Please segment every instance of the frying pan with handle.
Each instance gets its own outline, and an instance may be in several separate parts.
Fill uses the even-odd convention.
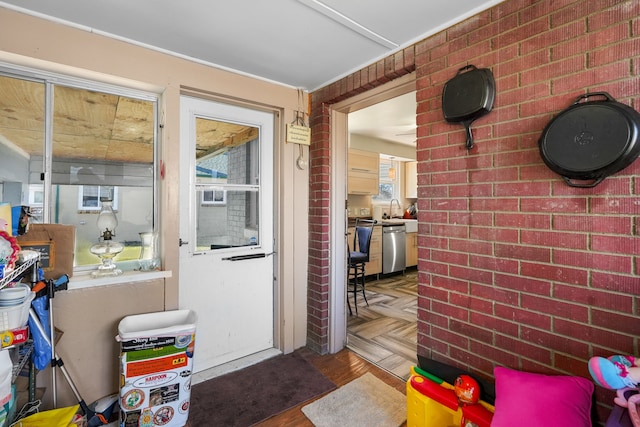
[[[542,159],[551,170],[559,174],[569,186],[583,188],[593,188],[607,177],[629,166],[640,154],[640,114],[632,108],[617,101],[608,92],[594,92],[578,96],[570,106],[561,112],[547,124],[539,140],[539,148]]]
[[[491,70],[486,68],[480,69],[473,65],[468,65],[459,69],[456,75],[444,85],[442,97],[442,109],[445,120],[449,122],[460,122],[465,126],[466,134],[466,148],[471,149],[474,144],[471,129],[471,123],[478,118],[484,116],[492,110],[495,97],[495,81]]]

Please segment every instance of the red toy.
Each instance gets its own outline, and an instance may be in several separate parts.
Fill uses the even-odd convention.
[[[466,375],[461,375],[456,378],[454,385],[454,389],[455,393],[459,400],[463,405],[470,405],[475,404],[479,401],[480,395],[480,388],[478,383],[475,379],[470,376]]]
[[[478,427],[490,427],[494,408],[479,399],[480,388],[477,382],[469,376],[462,376],[455,381],[458,387],[447,383],[428,373],[420,374],[417,367],[413,367],[411,378],[407,382],[407,427],[441,427],[445,426]],[[461,393],[468,392],[467,386],[471,386],[470,400],[474,399],[476,404],[464,403],[458,395],[457,390]],[[466,399],[466,394],[462,397]]]

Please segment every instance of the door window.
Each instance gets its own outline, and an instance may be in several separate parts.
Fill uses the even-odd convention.
[[[260,161],[259,128],[198,117],[196,121],[196,165],[195,172],[196,208],[196,251],[200,252],[235,247],[256,245],[260,243],[260,230],[258,204],[260,197]]]

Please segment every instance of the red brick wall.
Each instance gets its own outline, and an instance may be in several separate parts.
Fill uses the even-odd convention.
[[[331,244],[329,233],[330,216],[329,203],[331,193],[330,166],[331,162],[330,113],[328,105],[370,89],[413,71],[414,67],[414,46],[380,61],[312,94],[310,121],[312,133],[312,143],[310,147],[310,156],[309,241],[309,250],[307,346],[322,354],[328,353],[329,299],[329,288]]]
[[[329,265],[330,256],[329,245],[329,209],[330,187],[330,141],[328,111],[322,104],[316,107],[320,111],[315,111],[311,118],[312,137],[314,141],[310,148],[309,179],[310,179],[309,210],[309,263],[307,309],[308,314],[307,331],[307,346],[322,354],[328,353],[329,301],[329,278],[330,274]]]
[[[325,230],[328,219],[329,165],[329,123],[324,104],[339,101],[408,71],[416,69],[418,110],[419,256],[419,353],[490,377],[496,364],[536,372],[573,374],[589,377],[586,362],[593,355],[640,354],[640,159],[592,189],[571,188],[542,163],[537,143],[545,125],[580,94],[602,90],[640,111],[640,2],[615,0],[551,1],[509,0],[404,50],[399,59],[393,56],[314,93],[312,107],[313,142],[311,178],[312,270],[327,263],[329,239]],[[461,125],[444,122],[441,107],[442,85],[467,64],[490,68],[495,76],[497,93],[493,111],[473,124],[475,147],[469,152],[464,148],[465,134]],[[322,304],[314,299],[328,274],[310,276],[310,309]],[[597,400],[610,407],[612,393],[596,387]],[[600,419],[606,419],[607,410],[600,405]]]

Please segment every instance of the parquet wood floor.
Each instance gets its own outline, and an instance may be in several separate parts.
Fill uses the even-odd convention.
[[[347,346],[362,357],[405,380],[410,376],[410,367],[417,364],[417,270],[409,269],[403,274],[395,274],[384,277],[379,280],[367,280],[365,290],[369,306],[367,306],[361,293],[357,294],[358,310],[358,315],[354,314],[348,317],[347,332]],[[349,293],[350,303],[354,307],[353,294]]]

